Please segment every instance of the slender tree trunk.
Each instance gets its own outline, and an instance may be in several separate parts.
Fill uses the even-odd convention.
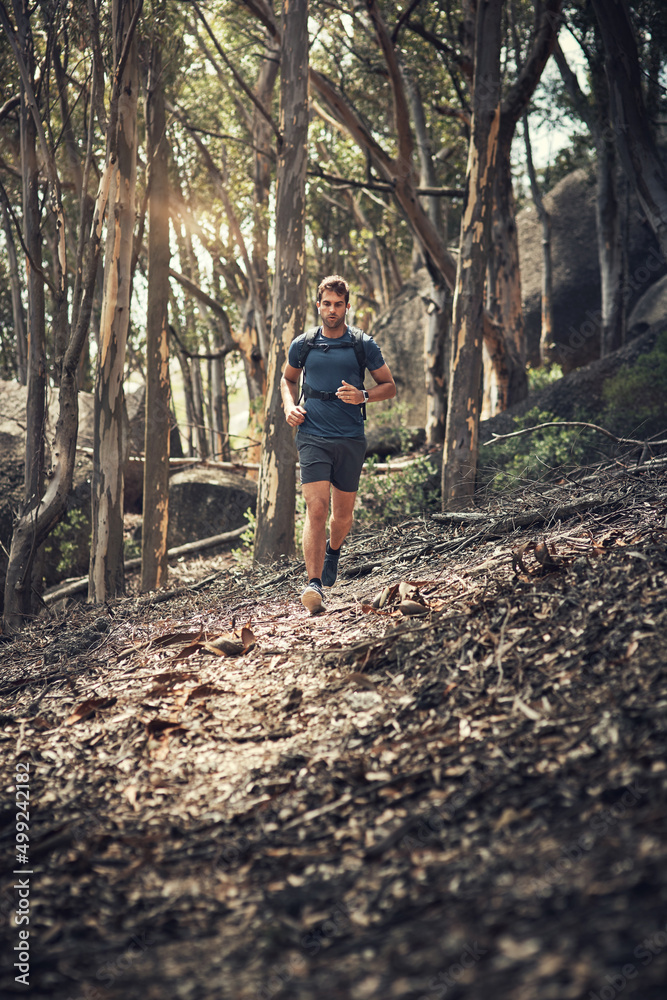
[[[14,329],[16,377],[20,385],[27,385],[28,363],[28,341],[26,329],[26,319],[21,294],[21,286],[19,274],[19,268],[12,224],[4,199],[2,203],[3,224],[8,262],[9,276],[12,300],[12,310]]]
[[[26,262],[28,310],[28,328],[26,430],[24,466],[24,484],[22,517],[34,516],[43,492],[44,479],[47,376],[44,279],[41,270],[43,265],[40,198],[41,174],[37,152],[38,132],[27,87],[32,86],[35,72],[34,48],[27,7],[15,5],[19,49],[30,82],[21,80],[20,132],[24,242],[27,251]],[[21,615],[28,615],[31,610],[33,590],[41,590],[41,561],[35,523],[33,537],[33,554],[14,596],[18,599],[18,609]]]
[[[190,365],[192,384],[192,398],[195,424],[194,428],[198,454],[201,459],[208,458],[209,452],[204,409],[204,392],[200,360],[192,357]]]
[[[455,509],[468,504],[474,494],[477,463],[481,394],[482,338],[484,311],[484,289],[491,238],[493,196],[500,121],[500,60],[502,0],[481,0],[477,9],[473,111],[466,182],[467,197],[461,224],[460,250],[454,304],[454,316],[442,494],[443,509]]]
[[[502,103],[494,196],[493,252],[489,260],[489,305],[492,321],[502,333],[502,338],[489,338],[487,344],[493,363],[497,384],[498,409],[502,410],[525,398],[528,392],[525,334],[523,318],[516,213],[511,174],[511,145],[516,128],[528,105],[556,42],[560,21],[561,0],[547,0],[543,3],[536,3],[535,31],[529,54]]]
[[[598,143],[596,208],[598,252],[600,266],[601,288],[601,328],[600,355],[604,357],[624,345],[626,328],[625,292],[624,287],[627,268],[627,247],[625,237],[627,233],[627,205],[622,193],[623,185],[620,180],[614,141],[603,135]]]
[[[601,286],[601,330],[600,353],[605,355],[625,342],[627,294],[624,286],[627,269],[627,230],[628,218],[627,195],[627,178],[619,171],[614,127],[610,117],[609,87],[602,60],[598,55],[598,47],[587,53],[590,69],[591,91],[595,101],[591,103],[583,92],[560,47],[556,46],[554,55],[566,88],[575,109],[588,128],[596,147],[596,178],[597,182],[596,209],[597,244]]]
[[[170,421],[170,400],[168,318],[170,250],[169,241],[169,210],[168,149],[165,133],[166,123],[164,93],[162,79],[162,41],[156,33],[152,41],[146,103],[149,205],[148,273],[145,422],[142,539],[141,588],[143,592],[154,590],[166,584],[168,572],[167,546]],[[163,1],[156,12],[163,23],[165,5]]]
[[[123,388],[124,367],[129,320],[131,289],[131,268],[135,214],[138,80],[136,40],[133,35],[122,76],[116,128],[117,158],[113,170],[110,194],[109,217],[105,259],[104,292],[95,394],[95,424],[92,491],[92,534],[88,597],[91,602],[99,603],[124,592],[123,525],[123,469],[127,455],[128,440]],[[114,33],[114,64],[118,64],[138,0],[114,0],[112,10]]]
[[[493,252],[489,258],[488,310],[492,320],[504,335],[498,345],[504,354],[493,354],[493,364],[498,384],[497,394],[499,411],[525,398],[527,392],[527,379],[525,361],[525,338],[521,294],[521,283],[515,206],[511,174],[510,153],[513,133],[504,135],[501,127],[494,189]]]
[[[196,452],[203,460],[209,456],[209,446],[206,427],[204,390],[199,359],[191,355],[196,353],[196,345],[199,338],[197,328],[197,315],[201,307],[193,295],[186,294],[184,303],[185,343],[191,354],[187,363],[189,374],[188,386],[191,392],[193,440],[196,444]],[[187,226],[183,225],[177,234],[178,252],[182,267],[188,280],[193,287],[198,285],[197,263],[192,244],[190,233]]]
[[[548,368],[551,364],[551,354],[553,338],[552,267],[551,244],[551,217],[545,206],[534,165],[529,128],[528,115],[523,115],[523,128],[527,167],[532,198],[542,230],[542,277],[540,355],[542,364]]]
[[[448,359],[451,308],[446,287],[433,285],[431,293],[432,303],[429,314],[425,346],[426,390],[427,396],[426,419],[426,442],[429,447],[436,447],[442,445],[445,439],[449,366]]]
[[[447,359],[446,344],[450,326],[449,317],[446,311],[448,301],[446,285],[442,279],[438,280],[430,270],[431,284],[430,294],[432,305],[429,312],[429,319],[425,330],[424,353],[426,372],[426,441],[429,446],[442,446],[445,436],[447,401]],[[436,188],[437,181],[421,95],[416,81],[411,77],[406,78],[406,88],[415,130],[420,169],[420,186]],[[422,200],[428,219],[444,241],[442,203],[440,198],[427,197]]]
[[[308,111],[308,0],[284,2],[281,54],[280,120],[282,141],[279,153],[276,202],[276,262],[273,299],[273,324],[268,366],[264,437],[259,476],[254,560],[267,563],[282,554],[290,555],[294,552],[295,472],[295,450],[292,430],[286,423],[281,403],[280,380],[290,342],[303,330],[306,320],[306,274],[304,249]]]
[[[213,358],[211,368],[213,429],[214,439],[213,456],[215,460],[229,461],[231,457],[229,438],[229,413],[228,396],[224,358]],[[217,340],[213,342],[217,349],[221,346],[221,342]]]
[[[591,0],[599,24],[606,55],[606,71],[609,88],[611,120],[624,169],[634,187],[639,200],[659,243],[663,258],[667,259],[667,169],[653,138],[642,91],[642,72],[631,21],[624,0]]]
[[[36,127],[27,101],[22,93],[21,108],[21,154],[23,181],[23,201],[24,241],[28,255],[26,259],[28,302],[28,382],[24,490],[24,503],[33,506],[41,495],[44,467],[44,432],[47,378],[46,369],[44,280],[42,274],[42,244],[40,202],[40,173],[36,147]],[[29,24],[23,25],[22,46],[28,65],[33,62]],[[19,36],[22,31],[19,25]]]
[[[275,136],[268,118],[254,104],[252,123],[254,206],[253,214],[252,269],[255,276],[254,282],[250,273],[249,295],[243,318],[242,348],[249,397],[251,404],[248,435],[250,439],[260,439],[262,431],[260,422],[263,408],[259,405],[263,400],[266,389],[266,355],[268,348],[264,342],[269,334],[267,318],[270,294],[269,271],[269,202],[275,157]],[[280,44],[266,32],[264,52],[254,92],[258,101],[268,113],[271,109],[280,60]],[[255,445],[248,450],[247,457],[249,461],[259,461],[260,447]]]

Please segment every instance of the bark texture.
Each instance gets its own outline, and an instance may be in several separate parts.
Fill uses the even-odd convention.
[[[606,70],[609,89],[611,119],[620,156],[626,173],[634,186],[642,207],[659,243],[663,258],[667,259],[667,168],[657,149],[649,121],[642,89],[642,72],[631,21],[624,0],[591,0],[599,24],[606,55]]]
[[[98,364],[95,391],[95,431],[92,490],[92,536],[88,599],[96,604],[124,592],[123,528],[123,468],[127,455],[128,440],[124,407],[123,379],[130,306],[136,175],[138,80],[136,42],[133,35],[122,71],[115,132],[117,158],[113,164],[109,204],[109,216],[105,258],[104,285]],[[138,0],[113,3],[114,59],[116,66],[129,34]]]
[[[308,80],[308,0],[296,0],[284,6],[281,51],[280,128],[282,136],[278,164],[276,215],[276,262],[273,297],[273,326],[269,356],[265,413],[265,427],[258,485],[257,522],[254,551],[255,562],[271,562],[281,554],[292,555],[295,549],[294,528],[295,496],[295,451],[292,430],[285,421],[280,394],[280,380],[290,342],[304,329],[306,318],[306,275],[304,245],[308,110],[307,90]]]
[[[500,122],[500,57],[502,0],[481,0],[477,12],[475,51],[475,77],[471,133],[467,171],[467,197],[461,224],[460,251],[454,305],[453,337],[442,488],[443,509],[455,509],[466,505],[474,494],[477,459],[481,396],[482,338],[484,315],[484,288],[491,235],[493,194]]]
[[[157,35],[153,38],[146,102],[147,143],[149,160],[149,215],[145,427],[142,539],[141,591],[154,590],[166,584],[168,571],[167,551],[170,419],[170,396],[168,330],[168,296],[170,254],[169,237],[169,216],[168,147],[165,134],[166,121],[164,93],[162,83],[162,56],[160,39]],[[165,6],[163,2],[160,7],[163,16]]]

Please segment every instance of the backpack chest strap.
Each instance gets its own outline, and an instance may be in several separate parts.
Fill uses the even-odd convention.
[[[335,391],[323,391],[315,390],[304,381],[302,388],[303,395],[306,399],[311,398],[327,401],[331,401],[337,398]]]

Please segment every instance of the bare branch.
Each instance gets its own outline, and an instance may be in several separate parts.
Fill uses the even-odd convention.
[[[280,144],[283,140],[279,129],[269,112],[259,100],[246,83],[228,58],[216,38],[197,2],[193,0],[192,5],[194,9],[210,37],[218,53],[225,64],[232,74],[235,80],[257,109],[269,124]]]
[[[484,446],[503,440],[516,437],[549,427],[581,427],[596,431],[606,436],[620,444],[627,444],[648,447],[654,447],[667,445],[667,439],[654,441],[619,437],[608,430],[598,425],[583,421],[551,421],[505,434],[499,434],[493,433],[490,441],[484,442]]]

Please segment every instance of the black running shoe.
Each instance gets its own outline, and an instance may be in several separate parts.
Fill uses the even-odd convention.
[[[329,588],[333,586],[337,578],[340,549],[336,552],[331,551],[329,543],[327,541],[325,557],[321,578],[323,587]]]
[[[305,589],[301,596],[301,602],[305,608],[314,614],[324,610],[324,596],[322,588],[317,582],[311,582]]]

